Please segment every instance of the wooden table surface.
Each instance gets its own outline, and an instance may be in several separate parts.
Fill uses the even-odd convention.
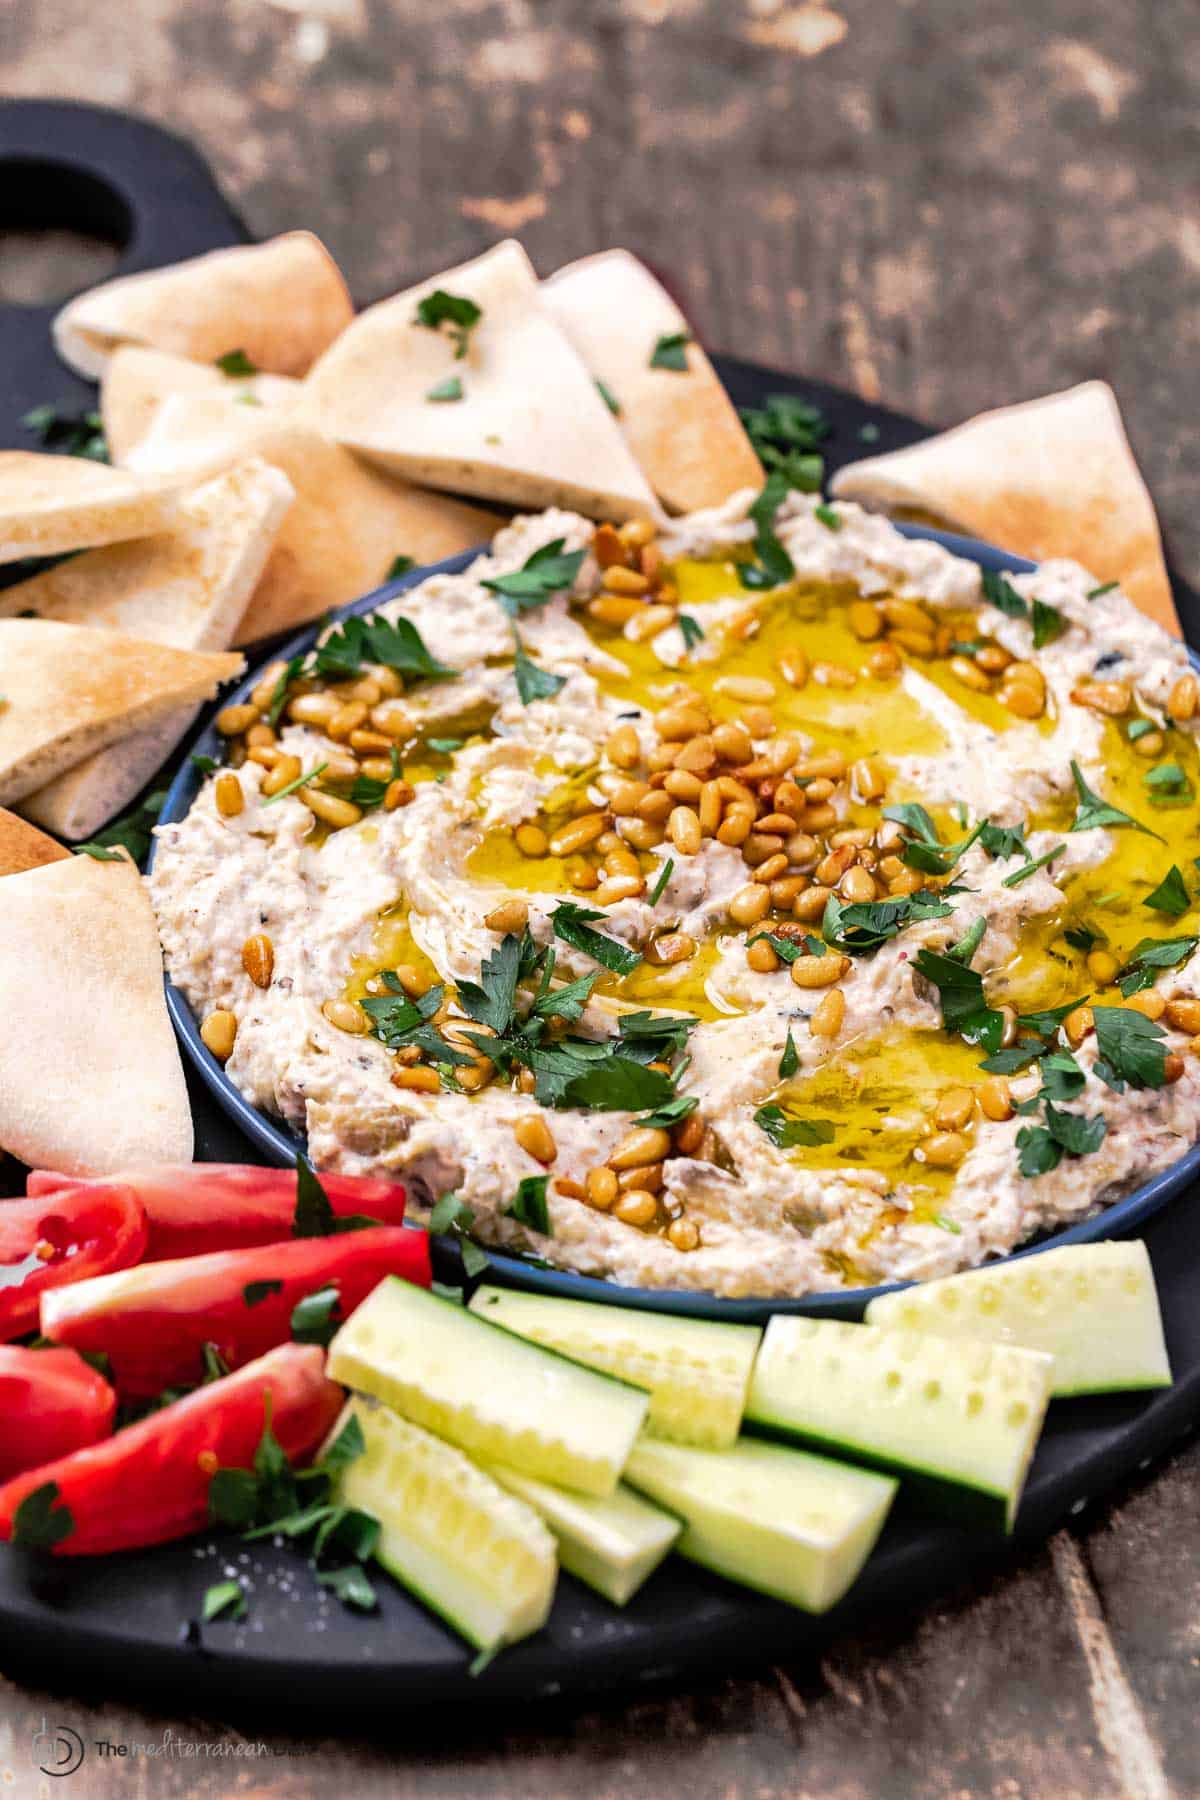
[[[135,109],[195,138],[256,234],[309,225],[331,246],[363,303],[517,233],[543,271],[594,248],[627,243],[676,277],[709,344],[837,382],[939,422],[1100,374],[1115,385],[1181,570],[1200,575],[1200,518],[1192,498],[1200,336],[1200,198],[1196,185],[1200,32],[1194,0],[1087,6],[1076,0],[828,0],[165,0],[0,0],[0,77],[6,94],[73,97]],[[106,1700],[103,1668],[86,1702],[29,1691],[13,1666],[0,1690],[0,1784],[13,1792],[297,1800],[311,1795],[580,1796],[892,1796],[1151,1797],[1200,1793],[1200,1528],[1195,1501],[1200,1455],[1194,1442],[1001,1575],[832,1648],[822,1660],[730,1676],[718,1666],[690,1692],[562,1710],[397,1722],[378,1737],[310,1735],[317,1721],[167,1719]],[[88,1745],[84,1768],[63,1784],[33,1773],[29,1741],[44,1719],[76,1729]],[[62,247],[8,246],[0,275],[63,267]],[[95,1742],[164,1744],[168,1753],[136,1761]]]

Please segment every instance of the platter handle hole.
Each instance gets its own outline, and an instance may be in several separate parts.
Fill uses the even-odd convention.
[[[69,162],[42,158],[0,156],[0,306],[44,306],[54,304],[113,275],[133,237],[134,217],[128,202],[111,183]]]

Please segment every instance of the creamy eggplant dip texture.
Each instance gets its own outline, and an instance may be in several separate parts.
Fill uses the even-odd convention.
[[[1078,1220],[1178,1158],[1197,1135],[1197,684],[1182,647],[1073,562],[999,578],[854,506],[768,493],[659,525],[599,526],[560,510],[515,520],[463,574],[433,576],[380,609],[371,628],[337,627],[303,664],[269,670],[248,705],[223,714],[230,765],[209,775],[186,820],[161,828],[151,885],[169,970],[240,1091],[306,1137],[318,1168],[403,1177],[417,1217],[468,1225],[478,1239],[626,1283],[770,1296],[944,1274],[1007,1252],[1043,1228]]]

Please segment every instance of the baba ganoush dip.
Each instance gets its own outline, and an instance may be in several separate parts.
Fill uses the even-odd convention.
[[[315,654],[267,670],[249,702],[220,715],[231,765],[210,775],[185,820],[161,828],[151,883],[169,973],[200,1017],[204,1038],[245,1097],[305,1135],[317,1168],[404,1178],[416,1218],[452,1219],[479,1239],[622,1283],[779,1296],[945,1274],[1007,1252],[1042,1229],[1078,1220],[1178,1158],[1200,1132],[1196,749],[1200,696],[1184,648],[1072,562],[999,577],[851,506],[743,494],[711,512],[614,528],[559,511],[516,519],[464,573],[433,575],[371,615],[326,631]]]

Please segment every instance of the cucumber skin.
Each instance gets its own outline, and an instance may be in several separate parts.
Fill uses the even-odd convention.
[[[652,1435],[701,1448],[729,1448],[736,1441],[752,1377],[754,1358],[762,1338],[761,1327],[674,1318],[668,1315],[634,1313],[594,1303],[483,1286],[472,1297],[469,1310],[489,1322],[563,1356],[652,1395],[644,1429]],[[661,1329],[664,1344],[674,1326],[685,1344],[689,1335],[703,1342],[736,1344],[747,1353],[736,1414],[728,1396],[721,1395],[721,1418],[714,1408],[706,1430],[679,1424],[671,1395],[684,1392],[686,1412],[692,1410],[676,1371],[669,1369],[658,1387],[616,1367],[586,1358],[568,1336],[574,1326],[582,1329],[585,1319],[600,1327],[606,1314],[620,1316],[634,1335],[646,1319],[653,1321],[652,1329]],[[522,1329],[522,1319],[528,1322],[529,1330]],[[652,1360],[653,1347],[644,1352]]]
[[[861,1444],[851,1435],[832,1437],[819,1429],[780,1417],[770,1401],[757,1392],[763,1360],[760,1355],[748,1402],[744,1426],[747,1435],[795,1445],[892,1476],[928,1507],[957,1523],[1011,1534],[1032,1455],[1023,1470],[1012,1503],[1004,1491],[971,1479],[968,1474],[950,1475],[936,1467],[904,1461],[870,1445]],[[956,1340],[941,1340],[947,1353],[952,1355]],[[844,1328],[853,1332],[872,1328],[852,1325]]]
[[[1035,1278],[1056,1283],[1063,1273],[1072,1268],[1085,1275],[1099,1267],[1104,1272],[1119,1264],[1141,1275],[1147,1284],[1147,1298],[1157,1304],[1157,1294],[1149,1255],[1142,1240],[1131,1240],[1059,1247],[1022,1262],[940,1278],[910,1290],[884,1295],[868,1304],[864,1322],[886,1329],[907,1328],[929,1331],[933,1335],[970,1336],[1000,1343],[1021,1344],[1018,1336],[989,1336],[987,1320],[970,1303],[971,1283],[995,1283],[1003,1292]],[[1089,1380],[1086,1375],[1060,1374],[1061,1358],[1048,1341],[1026,1343],[1021,1345],[1055,1354],[1055,1372],[1051,1392],[1056,1397],[1066,1398],[1092,1394],[1157,1391],[1173,1384],[1159,1312],[1156,1342],[1141,1345],[1143,1357],[1153,1356],[1158,1370],[1117,1379]],[[964,1327],[935,1315],[929,1299],[946,1291],[963,1294],[968,1304],[959,1315]],[[906,1309],[916,1306],[918,1317],[905,1318]],[[1003,1306],[992,1316],[1003,1325]]]
[[[471,1313],[468,1308],[388,1276],[339,1329],[328,1350],[328,1373],[348,1387],[374,1396],[397,1413],[479,1461],[509,1461],[537,1479],[574,1486],[601,1499],[612,1492],[619,1482],[621,1469],[649,1408],[645,1392],[607,1373],[596,1370]],[[564,1483],[561,1462],[552,1447],[525,1454],[523,1462],[503,1451],[512,1448],[510,1435],[503,1446],[491,1441],[485,1426],[462,1428],[471,1420],[470,1406],[455,1402],[450,1409],[465,1416],[462,1420],[434,1422],[428,1415],[437,1410],[437,1403],[419,1396],[419,1406],[404,1397],[404,1375],[378,1366],[354,1347],[354,1325],[369,1308],[384,1306],[390,1293],[411,1311],[434,1307],[466,1323],[468,1335],[481,1334],[482,1354],[486,1353],[487,1334],[499,1334],[526,1358],[547,1359],[572,1370],[590,1382],[606,1384],[640,1406],[638,1423],[630,1433],[628,1445],[617,1468],[592,1468],[598,1459],[576,1460],[572,1468],[575,1481]]]

